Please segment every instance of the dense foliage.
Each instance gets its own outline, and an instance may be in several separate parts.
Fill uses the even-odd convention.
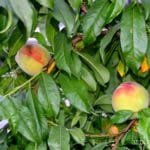
[[[145,109],[138,113],[138,118],[131,120],[132,112],[128,111],[120,111],[115,113],[112,108],[111,101],[111,97],[114,90],[119,84],[125,81],[135,81],[143,85],[146,89],[150,90],[150,76],[149,72],[150,68],[150,0],[144,0],[139,1],[135,0],[128,1],[124,0],[29,0],[0,0],[0,120],[7,119],[9,123],[0,130],[0,150],[8,150],[69,150],[80,150],[78,149],[91,150],[115,149],[124,150],[124,149],[137,150],[150,149],[150,134],[149,130],[150,116],[150,108]],[[47,68],[51,71],[46,71],[38,75],[31,77],[24,73],[18,66],[15,61],[15,56],[17,52],[26,42],[29,37],[36,38],[41,45],[48,49],[53,58]]]

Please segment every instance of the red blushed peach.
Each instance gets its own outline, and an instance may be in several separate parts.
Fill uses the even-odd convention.
[[[149,94],[147,90],[141,85],[135,82],[125,82],[123,83],[117,87],[117,88],[114,92],[112,96],[112,104],[113,108],[115,111],[124,110],[130,110],[134,112],[137,112],[144,108],[147,108],[149,105]]]
[[[20,49],[17,54],[15,58],[15,59],[17,63],[23,71],[27,73],[29,75],[34,75],[38,74],[42,71],[43,67],[47,65],[50,59],[50,56],[47,50],[40,45],[41,44],[35,43],[28,43]]]

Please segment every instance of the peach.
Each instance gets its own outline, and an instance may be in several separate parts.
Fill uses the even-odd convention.
[[[147,90],[141,85],[135,82],[124,82],[117,87],[112,96],[112,104],[113,108],[115,111],[124,110],[131,110],[132,112],[136,112],[140,111],[140,110],[148,107],[149,105],[149,94]]]
[[[47,50],[40,45],[40,44],[33,42],[34,43],[30,42],[26,42],[28,43],[24,45],[17,53],[15,57],[15,59],[17,63],[23,71],[29,75],[33,76],[34,75],[39,74],[43,69],[43,67],[47,65],[51,57]]]

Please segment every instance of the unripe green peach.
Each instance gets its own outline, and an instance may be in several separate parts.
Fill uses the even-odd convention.
[[[112,98],[112,104],[113,108],[115,111],[124,110],[131,110],[132,112],[136,112],[140,111],[140,110],[148,107],[149,105],[149,94],[147,90],[141,85],[135,82],[125,82],[121,84],[120,84],[114,92]]]
[[[47,50],[40,45],[40,44],[32,42],[27,42],[27,44],[22,47],[18,52],[15,58],[15,59],[17,63],[23,71],[29,75],[34,75],[38,74],[42,71],[43,67],[47,65],[51,57]]]

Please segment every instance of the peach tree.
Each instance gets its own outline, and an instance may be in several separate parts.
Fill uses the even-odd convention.
[[[123,82],[135,82],[139,85],[143,86],[144,92],[140,91],[135,88],[136,93],[133,94],[134,90],[126,88],[132,94],[124,97],[123,103],[127,100],[126,107],[130,106],[130,102],[134,99],[134,103],[142,97],[149,97],[146,95],[150,90],[150,0],[1,0],[0,3],[0,121],[0,150],[8,150],[83,150],[125,150],[123,149],[137,150],[150,149],[150,134],[149,130],[150,118],[150,110],[147,100],[146,107],[140,100],[143,109],[139,110],[136,117],[133,117],[133,112],[127,109],[123,109],[118,111],[114,111],[112,105],[112,95],[116,88]],[[117,103],[118,98],[115,102],[115,105],[122,105],[122,101]],[[29,40],[35,40],[28,45]],[[46,52],[40,52],[42,48]],[[136,95],[133,99],[132,95]]]

